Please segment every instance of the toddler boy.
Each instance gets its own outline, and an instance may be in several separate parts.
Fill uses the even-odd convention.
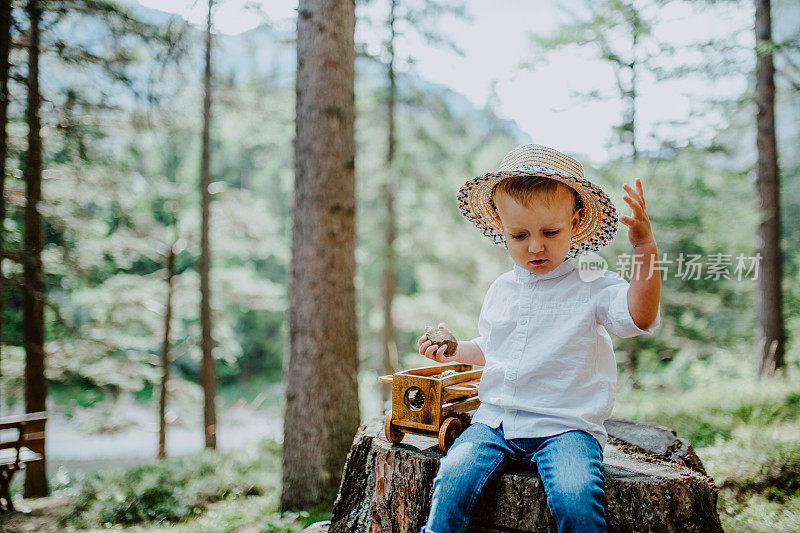
[[[652,333],[660,322],[660,277],[656,269],[657,248],[646,211],[641,181],[636,179],[636,189],[623,185],[633,215],[617,217],[615,206],[601,188],[584,178],[581,163],[555,150],[539,145],[524,145],[511,150],[496,171],[467,181],[458,193],[460,211],[496,244],[507,246],[515,267],[497,278],[487,291],[478,321],[479,336],[471,341],[459,341],[455,356],[444,357],[445,346],[434,345],[423,335],[418,341],[420,353],[438,362],[459,362],[484,366],[478,394],[481,401],[469,427],[457,438],[441,461],[434,483],[430,514],[420,533],[467,532],[476,499],[488,480],[500,473],[512,460],[539,470],[549,507],[559,531],[605,531],[602,453],[608,436],[603,425],[613,410],[617,373],[609,331],[623,337]],[[602,248],[614,238],[618,220],[627,225],[633,252],[631,283],[611,271],[581,271],[572,258]]]

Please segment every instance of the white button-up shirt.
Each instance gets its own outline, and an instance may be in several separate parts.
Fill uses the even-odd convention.
[[[651,334],[660,323],[660,304],[655,321],[645,331],[636,326],[629,312],[627,302],[628,281],[608,269],[591,281],[583,281],[573,258],[569,258],[551,271],[537,275],[517,265],[497,278],[487,291],[479,318],[479,337],[472,339],[481,349],[486,359],[478,392],[481,404],[471,419],[497,428],[502,421],[506,439],[549,436],[576,429],[584,430],[593,435],[604,449],[607,438],[604,422],[611,416],[616,392],[617,368],[609,331],[623,337]]]

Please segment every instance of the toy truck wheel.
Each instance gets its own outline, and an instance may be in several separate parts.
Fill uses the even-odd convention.
[[[448,417],[440,427],[439,436],[439,447],[443,452],[447,452],[447,451],[454,441],[463,431],[463,424],[458,418]]]
[[[388,441],[392,443],[397,443],[401,442],[404,436],[404,432],[397,427],[396,425],[392,424],[392,413],[390,412],[386,414],[384,426],[385,431],[385,435]]]

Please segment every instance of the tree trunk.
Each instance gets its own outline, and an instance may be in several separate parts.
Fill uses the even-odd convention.
[[[25,160],[24,178],[26,185],[26,194],[24,235],[23,298],[23,335],[26,358],[25,373],[25,408],[28,413],[46,411],[47,384],[45,374],[44,331],[44,317],[45,285],[41,254],[43,246],[43,237],[41,219],[38,208],[41,198],[42,162],[39,110],[40,106],[39,81],[39,29],[41,9],[36,0],[28,0],[27,11],[30,22],[28,49],[27,103],[26,118],[28,129],[28,145]],[[47,497],[48,491],[45,466],[46,460],[32,462],[25,471],[24,497]],[[41,445],[31,446],[32,451],[45,455],[44,440]]]
[[[295,165],[295,187],[293,211],[293,243],[289,322],[289,359],[285,376],[286,392],[284,422],[282,510],[334,500],[343,465],[360,420],[357,377],[358,363],[354,276],[355,271],[354,84],[354,3],[334,0],[301,0],[298,8]]]
[[[216,374],[213,356],[213,342],[210,297],[210,271],[209,214],[210,195],[209,191],[210,179],[210,133],[211,111],[211,73],[212,19],[213,0],[208,0],[205,55],[202,149],[201,190],[201,253],[199,266],[201,301],[200,305],[202,358],[200,373],[200,378],[204,394],[204,423],[205,447],[216,450],[216,415],[215,408]]]
[[[4,222],[6,217],[5,188],[7,148],[7,125],[9,58],[11,33],[12,9],[11,0],[1,0],[0,5],[0,257],[2,257],[5,246],[5,237]],[[2,338],[3,326],[4,300],[2,296],[5,292],[4,274],[2,268],[2,262],[0,262],[0,338]],[[2,405],[2,392],[0,388],[0,405]],[[2,371],[0,366],[0,378],[2,378]],[[0,361],[3,356],[0,352]]]
[[[397,371],[397,350],[392,311],[394,295],[396,290],[396,282],[395,241],[396,235],[395,198],[396,185],[394,181],[395,177],[393,166],[396,143],[395,126],[396,85],[394,64],[395,60],[395,52],[394,45],[396,34],[395,24],[396,20],[395,16],[397,0],[391,0],[388,23],[390,31],[390,35],[387,48],[389,53],[388,74],[389,87],[387,101],[387,114],[388,140],[386,164],[386,182],[383,190],[386,213],[384,272],[383,287],[384,320],[382,336],[383,356],[381,374],[386,375],[392,374]],[[387,387],[380,387],[383,405],[387,405],[391,398],[391,390]]]
[[[636,139],[637,119],[638,85],[637,85],[639,62],[637,56],[640,47],[639,40],[642,30],[642,23],[639,11],[633,3],[628,1],[620,3],[614,5],[613,10],[619,10],[619,14],[624,18],[625,30],[630,32],[631,39],[630,60],[626,61],[623,57],[608,49],[603,49],[604,60],[609,60],[614,71],[620,98],[623,105],[622,123],[617,127],[620,145],[629,145],[631,162],[635,163],[640,156]]]
[[[632,16],[632,50],[631,48],[632,59],[630,65],[630,77],[631,75],[629,98],[628,122],[627,126],[629,130],[632,160],[635,164],[639,157],[639,153],[636,140],[637,121],[636,121],[638,93],[637,82],[637,69],[638,65],[636,55],[639,48],[638,42],[639,32],[639,15],[634,6],[631,6]]]
[[[164,329],[161,358],[162,376],[159,406],[159,435],[158,458],[163,460],[166,456],[166,414],[167,394],[170,366],[170,331],[172,312],[172,304],[175,270],[175,242],[170,248],[167,260],[167,293],[164,322]]]
[[[756,0],[756,19],[755,24],[757,57],[756,72],[757,132],[757,145],[758,157],[756,169],[761,220],[759,226],[759,240],[758,251],[762,259],[761,274],[759,281],[760,358],[759,375],[773,374],[775,370],[784,366],[784,354],[786,338],[783,316],[782,277],[782,255],[780,245],[780,219],[779,182],[774,113],[774,95],[775,91],[770,6],[770,0]]]
[[[718,491],[711,478],[706,476],[701,463],[687,440],[681,439],[669,428],[619,419],[611,419],[605,424],[610,437],[604,451],[604,485],[606,497],[606,520],[609,532],[635,531],[664,532],[722,532],[716,509]],[[407,434],[400,444],[392,445],[385,439],[382,419],[377,418],[361,426],[349,455],[338,499],[334,504],[329,532],[417,532],[425,522],[430,508],[432,485],[442,455],[435,439]],[[473,514],[474,532],[525,532],[556,531],[538,471],[515,466],[489,482],[478,499]],[[326,531],[321,523],[315,531]]]
[[[383,190],[386,214],[386,221],[384,251],[383,300],[384,319],[382,335],[383,355],[381,375],[389,375],[398,371],[398,356],[395,335],[392,309],[394,296],[396,289],[396,265],[395,242],[396,235],[395,198],[395,184],[391,181],[393,174],[389,169],[387,183],[385,183]],[[382,404],[385,408],[390,407],[391,399],[391,388],[381,386]],[[388,169],[393,168],[388,164]]]

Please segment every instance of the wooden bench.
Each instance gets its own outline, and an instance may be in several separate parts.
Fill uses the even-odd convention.
[[[15,510],[10,493],[10,483],[15,472],[24,468],[27,463],[43,460],[43,455],[33,450],[44,450],[45,433],[44,428],[47,419],[46,412],[39,412],[0,418],[0,512]],[[9,437],[8,433],[15,430],[17,432]]]

